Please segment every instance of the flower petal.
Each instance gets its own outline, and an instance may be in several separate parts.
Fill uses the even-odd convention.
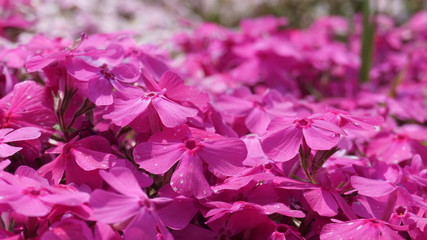
[[[11,146],[7,144],[0,144],[0,158],[5,158],[11,156],[22,149],[22,147],[19,147]]]
[[[242,172],[243,168],[243,162],[247,156],[247,151],[246,146],[243,141],[237,138],[224,138],[215,140],[203,142],[203,146],[201,151],[197,153],[202,159],[208,163],[209,170],[216,175],[234,176]]]
[[[139,203],[139,198],[127,196],[106,191],[97,189],[91,195],[90,199],[89,204],[93,209],[93,215],[96,220],[109,224],[122,222],[136,215],[140,211],[141,207]]]
[[[154,143],[144,142],[139,144],[135,147],[133,155],[136,163],[138,163],[140,167],[151,173],[156,174],[162,174],[168,171],[182,156],[185,150],[181,147],[181,143],[177,144],[177,143],[170,144]]]
[[[362,177],[356,176],[352,176],[351,179],[351,185],[357,190],[359,194],[366,196],[373,197],[379,197],[387,195],[396,190],[398,188],[394,184],[381,180],[370,179]]]
[[[136,196],[145,196],[145,193],[143,193],[135,177],[132,172],[128,169],[124,167],[114,167],[108,172],[104,171],[100,171],[101,177],[113,188],[117,191],[125,195]]]
[[[289,127],[279,130],[268,135],[262,142],[262,147],[266,154],[271,158],[276,161],[282,162],[287,161],[291,159],[297,155],[302,139],[303,135],[301,130],[296,128],[290,125]]]
[[[212,190],[205,177],[203,173],[203,169],[201,160],[198,155],[190,152],[186,152],[182,157],[182,159],[172,177],[170,184],[173,190],[183,195],[188,197],[193,196],[199,199],[204,198],[212,194]]]
[[[182,124],[186,123],[188,117],[193,117],[197,115],[197,110],[193,109],[194,108],[185,107],[168,99],[164,97],[152,99],[152,103],[158,114],[163,124],[167,127],[172,128]]]
[[[332,217],[337,215],[338,211],[338,205],[335,199],[330,192],[327,191],[319,188],[318,189],[314,189],[306,192],[304,194],[305,199],[306,199],[310,206],[313,210],[319,213],[319,215],[324,216]]]
[[[11,142],[28,140],[37,139],[41,134],[39,129],[35,127],[21,127],[23,128],[19,128],[13,131],[8,133],[4,138],[3,142]]]

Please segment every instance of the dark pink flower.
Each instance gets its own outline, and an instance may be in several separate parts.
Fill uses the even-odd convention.
[[[314,150],[328,150],[337,145],[340,138],[340,134],[345,134],[343,130],[333,123],[323,120],[320,116],[312,115],[314,116],[301,118],[281,117],[273,119],[268,127],[266,136],[262,143],[262,146],[267,155],[276,161],[287,161],[296,156],[303,140],[307,143],[308,147]]]
[[[324,226],[320,235],[321,240],[361,239],[383,240],[387,240],[394,239],[401,240],[405,239],[395,230],[396,227],[385,222],[380,220],[374,219],[358,219],[351,221],[347,222],[331,223]]]
[[[106,139],[100,136],[91,136],[78,140],[77,136],[69,142],[61,145],[48,151],[49,153],[60,154],[54,160],[42,166],[38,171],[43,176],[49,179],[54,183],[59,183],[65,173],[67,183],[87,184],[93,187],[100,186],[102,181],[96,172],[100,169],[107,169],[113,166],[117,163],[118,157],[111,153],[110,144]]]
[[[209,184],[204,175],[203,165],[206,164],[209,171],[219,177],[236,175],[242,172],[242,163],[247,154],[246,148],[244,144],[240,139],[234,138],[228,138],[198,130],[191,130],[185,126],[184,126],[153,136],[151,141],[138,144],[135,148],[134,153],[135,160],[141,167],[149,172],[156,174],[162,174],[168,171],[175,163],[180,162],[172,176],[170,184],[175,191],[185,196],[193,196],[200,198],[209,196],[212,192]]]
[[[124,229],[124,239],[137,239],[158,240],[158,237],[166,240],[173,239],[171,235],[160,219],[156,211],[156,204],[164,205],[164,202],[170,199],[160,198],[149,199],[147,195],[142,191],[134,175],[129,169],[121,167],[111,168],[110,172],[102,171],[100,173],[102,177],[116,192],[107,191],[98,189],[92,193],[89,203],[93,209],[93,215],[95,219],[101,222],[110,224],[117,223],[127,223]]]
[[[77,58],[71,58],[67,63],[67,70],[72,76],[81,81],[87,82],[88,86],[88,98],[98,106],[111,105],[113,102],[113,89],[124,92],[130,88],[130,84],[134,82],[139,78],[140,74],[136,67],[129,63],[117,65],[110,69],[106,64],[104,64],[98,67],[92,65],[81,59],[76,57]]]
[[[5,158],[11,156],[17,152],[23,148],[9,145],[7,143],[22,141],[28,140],[37,139],[41,134],[39,129],[34,127],[24,127],[15,130],[10,128],[4,128],[0,129],[0,158]]]

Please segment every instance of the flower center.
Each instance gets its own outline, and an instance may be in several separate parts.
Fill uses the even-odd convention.
[[[191,150],[195,149],[197,145],[195,140],[187,140],[185,143],[186,148]]]
[[[156,96],[158,94],[155,92],[150,92],[146,94],[146,98],[147,97],[151,98]]]
[[[298,119],[293,122],[299,127],[302,128],[306,128],[311,126],[311,120],[306,118],[302,118],[304,119]]]
[[[284,233],[288,232],[287,231],[287,228],[283,226],[278,226],[277,228],[277,232]]]
[[[406,141],[407,140],[407,136],[402,134],[396,134],[398,135],[394,136],[394,140],[399,141]]]
[[[105,78],[109,80],[113,80],[115,77],[115,75],[109,71],[106,65],[105,64],[101,66],[101,71],[100,71],[101,73],[104,77]]]
[[[46,194],[45,190],[41,189],[37,189],[33,187],[29,187],[23,190],[23,194],[33,196],[31,197],[35,197],[39,196],[44,195]]]

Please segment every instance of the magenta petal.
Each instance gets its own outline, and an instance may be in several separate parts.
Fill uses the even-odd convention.
[[[270,122],[270,118],[267,113],[263,110],[257,107],[255,107],[246,118],[245,123],[247,127],[251,132],[259,134],[263,134],[266,130],[268,125]]]
[[[69,191],[67,192],[50,194],[48,195],[38,197],[43,201],[47,203],[54,204],[58,204],[66,206],[78,206],[89,201],[90,196],[88,193],[75,191]]]
[[[290,126],[284,129],[274,132],[265,138],[262,143],[262,147],[266,154],[274,160],[282,162],[287,161],[295,157],[298,152],[302,139],[303,135],[301,130],[296,128],[292,126]]]
[[[122,238],[119,234],[119,233],[113,230],[112,227],[107,224],[101,222],[97,222],[95,226],[94,233],[94,239],[97,240],[122,240]]]
[[[316,189],[308,191],[304,193],[304,196],[311,208],[315,211],[319,213],[319,215],[324,216],[332,217],[338,214],[338,205],[331,193],[325,190],[318,188],[320,189]]]
[[[115,124],[119,126],[126,126],[131,122],[139,115],[146,111],[148,107],[152,100],[147,100],[139,98],[135,99],[129,100],[115,99],[114,104],[114,111],[108,114],[104,115],[104,119],[110,119]]]
[[[119,81],[123,82],[130,83],[134,82],[139,78],[140,74],[138,70],[135,66],[131,64],[125,63],[126,64],[121,64],[114,67],[110,72],[116,76]]]
[[[110,167],[112,161],[118,158],[115,155],[107,153],[101,152],[96,151],[82,147],[77,147],[70,150],[71,154],[73,155],[76,162],[80,167],[86,171],[89,171],[97,169],[105,169]]]
[[[243,168],[243,162],[246,158],[247,154],[246,146],[243,141],[237,138],[223,138],[218,140],[203,142],[202,150],[198,154],[202,159],[208,163],[209,170],[216,175],[221,174],[227,176],[232,176],[237,175],[242,172]]]
[[[196,214],[199,210],[193,198],[188,198],[180,197],[175,199],[172,203],[158,210],[159,217],[161,218],[163,223],[170,228],[176,230],[180,230],[185,228]]]
[[[311,126],[303,129],[304,138],[306,141],[307,145],[311,148],[315,150],[328,150],[337,145],[339,141],[340,137],[341,136],[337,133],[322,129],[315,126]]]
[[[112,95],[113,87],[110,82],[106,79],[102,77],[100,77],[93,79],[89,80],[88,86],[89,92],[89,99],[98,106],[102,106],[111,105],[113,102],[113,97]]]
[[[99,78],[99,75],[100,69],[87,63],[83,60],[77,57],[70,57],[72,58],[67,58],[66,64],[67,72],[74,77],[79,80],[86,81],[90,81],[88,80]]]
[[[172,128],[182,124],[186,123],[188,117],[193,117],[197,115],[197,110],[183,106],[163,97],[152,99],[152,103],[158,114],[163,124],[167,127]]]
[[[205,93],[199,90],[199,88],[185,85],[183,79],[178,76],[177,74],[170,71],[166,71],[168,72],[163,73],[160,79],[159,84],[160,89],[167,88],[166,96],[171,99],[176,101],[185,102],[192,102],[198,105],[205,106],[209,100],[209,96]]]
[[[54,183],[55,184],[59,184],[59,183],[62,178],[64,174],[65,168],[65,161],[67,160],[62,158],[64,157],[60,155],[52,161],[44,165],[36,171],[40,174],[40,175],[48,179]],[[71,161],[73,160],[69,159],[67,159]]]
[[[143,208],[141,208],[138,212],[136,216],[134,218],[125,229],[124,232],[124,239],[136,240],[140,239],[149,240],[158,240],[157,235],[156,229],[157,229],[154,217],[151,213]]]
[[[131,170],[124,167],[114,167],[108,172],[104,171],[100,171],[101,177],[113,188],[117,191],[125,195],[142,196],[146,195],[142,191],[136,179]]]
[[[212,190],[205,177],[203,171],[202,163],[198,155],[188,152],[182,155],[182,159],[172,177],[170,184],[174,191],[188,197],[193,196],[200,199],[208,196],[212,194]]]
[[[331,223],[324,226],[321,232],[320,237],[321,240],[330,240],[353,239],[361,239],[384,240],[403,240],[404,238],[400,236],[397,232],[388,227],[385,223],[376,219],[359,219],[354,221],[335,223]]]
[[[22,149],[21,147],[9,146],[11,145],[5,144],[0,144],[0,158],[5,158],[11,156]]]
[[[4,138],[3,142],[11,142],[28,140],[37,139],[41,134],[39,129],[35,127],[23,127],[21,128],[20,128],[8,133]]]
[[[162,174],[169,170],[182,156],[185,150],[180,144],[170,144],[154,143],[144,142],[139,144],[135,147],[133,155],[136,163],[138,163],[140,167],[151,173],[156,174]]]
[[[140,211],[141,207],[139,198],[131,197],[102,190],[95,190],[91,195],[90,199],[89,204],[93,209],[93,215],[96,220],[109,224],[122,222],[136,215]]]
[[[56,60],[55,58],[45,58],[39,55],[29,58],[26,64],[26,69],[27,67],[28,72],[33,72],[41,70],[48,65]]]
[[[352,176],[351,179],[351,185],[357,190],[359,194],[371,197],[379,197],[387,195],[396,190],[397,188],[398,187],[393,184],[385,181],[372,179],[356,176]]]
[[[301,218],[305,217],[305,214],[301,211],[297,210],[293,210],[289,208],[289,207],[282,203],[277,203],[273,204],[268,204],[263,206],[263,210],[264,209],[266,214],[269,215],[274,213],[278,213],[282,215],[292,217]]]
[[[35,217],[39,217],[44,216],[48,214],[51,208],[45,204],[40,200],[37,198],[30,196],[23,195],[19,198],[8,202],[12,209],[16,212],[25,216]]]
[[[14,130],[13,128],[4,128],[0,129],[0,137],[3,137]]]

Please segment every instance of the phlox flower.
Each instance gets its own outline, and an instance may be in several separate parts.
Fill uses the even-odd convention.
[[[140,74],[137,68],[129,63],[125,63],[114,66],[110,69],[106,64],[97,67],[92,65],[81,59],[76,57],[69,60],[70,62],[67,66],[67,70],[72,76],[81,81],[87,82],[88,86],[88,98],[98,106],[111,105],[113,102],[113,89],[120,91],[125,91],[130,88],[129,84],[133,83],[139,78]]]
[[[59,183],[65,173],[67,183],[87,184],[93,187],[98,186],[102,183],[102,181],[96,172],[100,169],[107,169],[113,166],[117,162],[118,158],[117,156],[111,153],[109,142],[104,138],[100,136],[90,136],[79,140],[77,137],[64,144],[46,151],[53,154],[59,154],[54,160],[42,166],[38,171],[43,176],[49,179],[54,183]]]
[[[167,240],[173,239],[171,235],[160,219],[156,211],[156,205],[163,205],[169,201],[169,199],[161,198],[150,199],[142,190],[135,177],[129,169],[121,167],[114,167],[109,172],[103,171],[99,171],[102,177],[116,192],[108,191],[97,189],[92,193],[89,203],[93,210],[94,219],[107,224],[120,223],[125,223],[124,234],[125,239],[136,239],[158,240],[159,238]]]
[[[374,219],[358,219],[351,221],[347,222],[331,223],[324,226],[320,235],[320,240],[339,240],[343,239],[350,240],[355,239],[386,240],[394,239],[399,240],[405,239],[397,233],[396,228],[399,229],[399,226],[394,226],[386,222],[380,220]]]
[[[39,138],[41,134],[39,129],[34,127],[23,127],[15,130],[10,128],[6,128],[0,129],[0,158],[5,158],[11,156],[17,152],[23,148],[21,147],[12,146],[8,144],[7,143],[22,141],[35,139]]]
[[[339,127],[333,123],[322,119],[321,115],[315,115],[308,117],[279,117],[272,120],[267,130],[267,133],[262,143],[262,147],[266,154],[274,160],[282,162],[287,161],[296,156],[301,145],[304,140],[309,147],[314,150],[328,150],[337,145],[341,135],[345,135],[345,132]]]
[[[172,176],[170,184],[175,191],[185,196],[194,196],[197,198],[203,198],[211,195],[212,191],[209,184],[204,175],[204,169],[203,165],[206,164],[209,171],[219,177],[239,175],[243,168],[242,162],[246,158],[247,152],[245,145],[239,138],[228,138],[218,135],[194,129],[191,130],[184,125],[180,127],[172,130],[166,131],[161,134],[154,135],[150,141],[141,143],[136,146],[134,152],[134,157],[139,166],[151,173],[156,174],[162,174],[168,171],[174,165],[179,162],[175,171]]]
[[[47,180],[41,177],[31,168],[22,165],[15,173],[15,175],[9,174],[2,174],[0,178],[0,203],[8,204],[12,210],[19,214],[32,217],[38,217],[47,215],[55,204],[69,206],[78,206],[83,204],[89,200],[89,196],[87,193],[81,192],[70,186],[62,187],[65,185],[50,185]]]
[[[152,131],[160,129],[161,124],[169,128],[172,128],[187,122],[187,118],[195,117],[198,112],[195,108],[184,106],[179,102],[194,102],[198,105],[206,103],[205,95],[201,93],[195,88],[186,87],[181,79],[175,74],[169,71],[162,74],[159,84],[153,80],[146,81],[146,84],[149,90],[145,91],[137,88],[133,90],[131,95],[128,91],[127,96],[119,95],[112,106],[111,112],[103,116],[105,119],[109,119],[115,124],[119,126],[125,126],[130,124],[137,130],[146,128],[147,120]]]

